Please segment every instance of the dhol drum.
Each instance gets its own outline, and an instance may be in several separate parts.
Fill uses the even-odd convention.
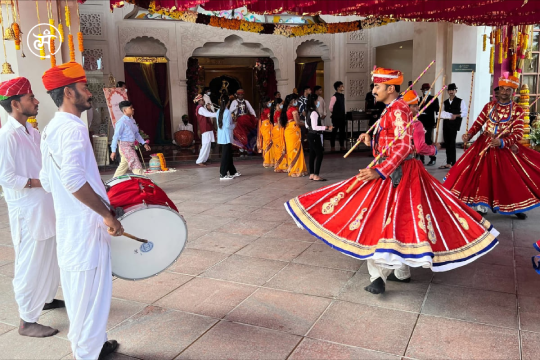
[[[187,227],[185,221],[174,204],[167,196],[162,189],[147,177],[135,175],[125,175],[109,180],[106,184],[111,205],[117,210],[118,218],[127,233],[149,241],[145,244],[123,236],[112,238],[111,245],[112,273],[117,277],[128,280],[141,280],[157,275],[175,263],[183,250],[187,241]]]
[[[186,130],[181,130],[174,133],[174,137],[176,142],[178,146],[183,147],[190,147],[193,145],[194,137],[194,133],[190,131]]]

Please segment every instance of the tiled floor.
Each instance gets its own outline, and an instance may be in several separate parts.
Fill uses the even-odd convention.
[[[389,283],[385,295],[373,296],[362,289],[369,281],[365,264],[334,251],[294,225],[283,207],[283,202],[297,195],[316,189],[322,185],[303,178],[295,179],[264,169],[259,162],[237,161],[242,176],[232,181],[219,182],[217,164],[206,168],[179,168],[175,173],[154,175],[153,179],[167,192],[187,221],[189,232],[188,244],[177,262],[165,272],[151,279],[135,282],[116,279],[113,286],[113,298],[109,323],[109,337],[120,342],[120,348],[112,359],[372,359],[538,359],[540,355],[540,276],[531,268],[532,243],[538,239],[540,210],[532,211],[526,221],[489,213],[488,218],[501,233],[499,246],[478,261],[457,270],[435,274],[425,269],[413,269],[411,284]],[[11,283],[14,254],[10,237],[5,202],[0,203],[0,359],[70,359],[71,349],[67,340],[68,322],[65,310],[46,311],[40,322],[59,328],[61,333],[51,339],[29,339],[17,335],[18,316]],[[323,163],[323,175],[329,180],[325,185],[350,177],[371,160],[366,153],[358,153],[345,160],[337,155],[327,156]],[[444,175],[443,171],[430,168],[430,172],[440,180]],[[441,152],[439,162],[445,158]]]

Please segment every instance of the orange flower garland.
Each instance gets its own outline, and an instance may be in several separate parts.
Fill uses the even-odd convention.
[[[50,44],[50,55],[51,67],[52,67],[56,66],[55,49],[55,44],[54,39],[51,39]]]
[[[71,34],[68,35],[68,40],[70,55],[70,61],[75,61],[75,50],[74,46],[73,35]]]
[[[13,22],[13,29],[15,37],[15,46],[16,50],[20,50],[21,39],[20,38],[20,29],[19,25],[15,22],[14,24]]]
[[[78,40],[79,51],[82,53],[84,50],[83,36],[82,32],[79,31],[77,34]]]
[[[159,159],[162,171],[166,171],[170,170],[166,167],[166,162],[163,153],[158,153],[157,155]]]

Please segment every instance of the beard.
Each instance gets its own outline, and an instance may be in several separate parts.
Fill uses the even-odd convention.
[[[85,100],[84,96],[79,93],[77,89],[75,89],[76,97],[75,101],[76,99],[75,105],[78,111],[82,112],[91,109],[92,107],[91,103],[93,99],[91,96]]]
[[[33,117],[37,115],[38,113],[38,107],[36,106],[32,108],[23,108],[22,111],[22,115],[24,115],[26,117]]]

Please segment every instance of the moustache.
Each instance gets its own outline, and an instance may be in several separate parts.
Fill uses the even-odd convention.
[[[378,96],[378,93],[373,93],[374,96]]]
[[[86,101],[91,102],[93,101],[93,97],[89,97],[91,98],[87,98],[89,99]]]

